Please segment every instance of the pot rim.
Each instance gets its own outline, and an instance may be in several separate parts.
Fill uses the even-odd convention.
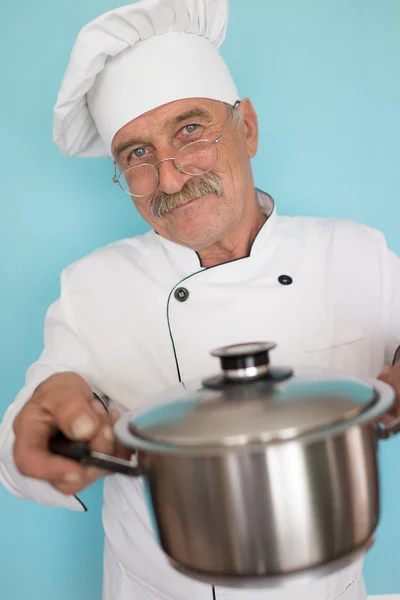
[[[139,453],[151,453],[194,457],[224,455],[231,453],[256,453],[263,451],[266,447],[292,443],[297,441],[307,444],[338,436],[355,427],[367,425],[375,425],[378,418],[390,410],[395,401],[395,391],[390,385],[377,379],[369,378],[364,379],[346,376],[341,379],[368,384],[377,395],[376,401],[368,408],[351,419],[308,432],[294,432],[292,436],[265,441],[258,441],[230,444],[216,444],[192,446],[163,443],[146,439],[140,435],[140,431],[134,432],[131,426],[133,419],[148,412],[149,404],[144,404],[138,409],[124,413],[114,425],[114,432],[119,441],[127,447]]]

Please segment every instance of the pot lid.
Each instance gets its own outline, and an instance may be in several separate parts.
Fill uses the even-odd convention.
[[[292,370],[272,368],[269,363],[269,352],[275,345],[254,343],[219,349],[212,353],[221,359],[221,373],[204,381],[197,391],[187,391],[171,401],[170,393],[157,405],[134,418],[128,426],[132,434],[154,443],[185,447],[226,446],[240,446],[261,442],[290,439],[316,431],[320,431],[357,418],[377,402],[379,395],[371,385],[352,378],[334,379],[321,378],[311,380],[292,376]],[[235,363],[234,357],[241,359]]]
[[[377,396],[374,389],[358,381],[303,382],[299,381],[277,387],[272,394],[268,389],[264,395],[231,400],[223,393],[210,394],[206,391],[192,394],[188,394],[187,398],[156,407],[134,419],[130,428],[133,434],[156,443],[184,446],[246,445],[250,443],[289,439],[319,430],[324,430],[337,424],[354,419],[375,403]]]

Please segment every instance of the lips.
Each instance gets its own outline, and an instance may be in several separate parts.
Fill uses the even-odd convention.
[[[183,208],[199,200],[205,199],[210,196],[216,194],[204,194],[206,195],[199,196],[190,200],[187,200],[175,208],[170,211],[170,213],[173,213],[181,208]]]
[[[174,208],[173,208],[171,212],[173,212],[178,209],[188,205],[189,204],[195,201],[204,197],[205,196],[200,196],[189,200],[187,200],[181,204]]]

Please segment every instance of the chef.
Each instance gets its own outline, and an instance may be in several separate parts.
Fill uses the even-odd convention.
[[[269,339],[278,343],[274,358],[277,362],[336,368],[355,376],[379,376],[398,387],[398,369],[389,367],[400,341],[400,259],[389,250],[382,233],[358,224],[337,220],[279,217],[272,197],[255,187],[250,162],[258,150],[257,116],[249,99],[241,98],[218,49],[226,34],[229,0],[144,0],[106,13],[83,28],[75,43],[54,110],[54,141],[65,156],[107,158],[111,182],[130,198],[151,229],[148,233],[114,243],[83,258],[62,272],[60,298],[49,308],[45,321],[43,353],[27,372],[26,384],[6,413],[0,429],[0,481],[14,496],[79,511],[86,510],[79,500],[79,492],[105,473],[48,453],[48,440],[57,426],[71,439],[89,441],[93,449],[125,457],[128,453],[115,442],[111,425],[122,411],[140,406],[148,396],[178,383],[216,370],[210,350],[226,344]],[[313,583],[284,590],[234,590],[201,584],[173,571],[157,544],[146,507],[141,480],[112,474],[104,479],[104,600],[254,600],[362,600],[366,598],[361,562]]]

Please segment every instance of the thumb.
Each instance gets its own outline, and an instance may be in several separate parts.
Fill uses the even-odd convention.
[[[378,379],[385,380],[386,380],[391,370],[391,367],[387,365],[385,365],[381,370],[378,376]]]

